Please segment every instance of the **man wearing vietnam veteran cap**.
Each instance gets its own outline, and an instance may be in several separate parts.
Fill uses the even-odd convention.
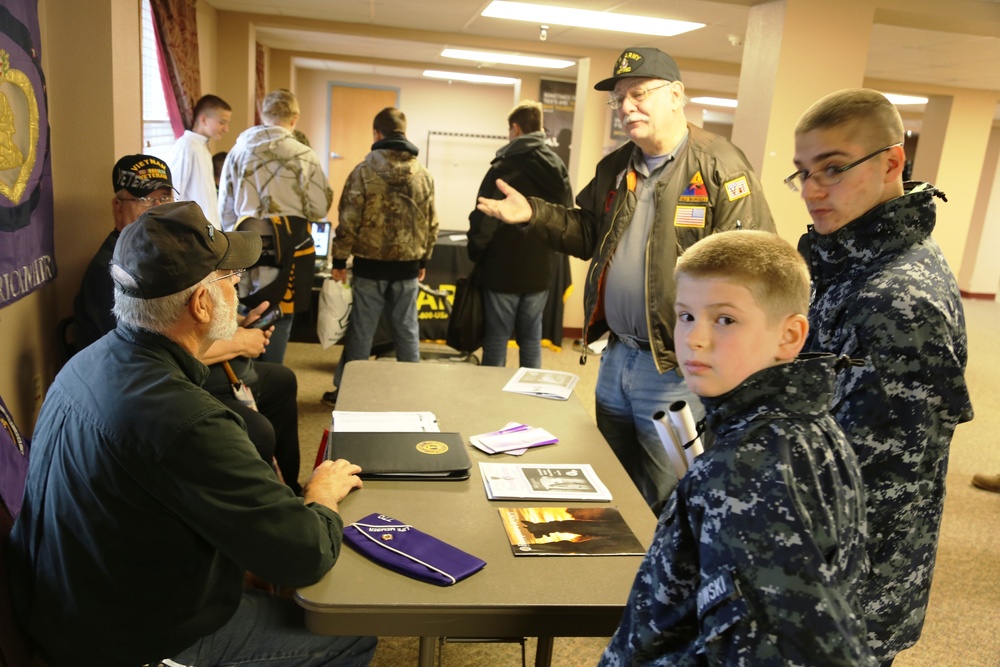
[[[197,359],[216,338],[231,335],[236,323],[236,277],[257,259],[262,248],[259,235],[216,230],[193,201],[153,207],[121,233],[112,262],[117,330],[72,357],[51,386],[36,427],[23,507],[13,529],[8,557],[13,605],[19,623],[41,647],[47,665],[138,665],[166,659],[200,667],[222,663],[290,665],[367,665],[374,652],[375,638],[319,636],[304,629],[301,609],[290,599],[243,587],[247,571],[272,584],[293,587],[314,583],[331,568],[340,552],[343,526],[337,505],[353,488],[360,488],[359,467],[342,460],[322,464],[313,474],[301,500],[279,481],[248,440],[241,420],[200,387],[208,371]]]
[[[602,357],[595,395],[598,426],[650,506],[658,512],[678,481],[650,417],[676,400],[688,401],[697,417],[702,413],[699,400],[685,388],[674,351],[674,266],[678,256],[701,238],[723,230],[748,229],[774,230],[773,221],[757,178],[742,152],[723,138],[688,124],[684,116],[685,94],[678,66],[670,56],[654,48],[634,47],[625,50],[615,62],[612,76],[597,83],[595,89],[612,93],[608,101],[631,140],[599,162],[594,179],[576,197],[576,208],[567,208],[532,197],[527,199],[500,179],[497,184],[504,200],[478,199],[478,210],[511,224],[526,223],[528,232],[554,249],[592,261],[584,293],[584,340],[589,343],[609,332],[609,344]]]

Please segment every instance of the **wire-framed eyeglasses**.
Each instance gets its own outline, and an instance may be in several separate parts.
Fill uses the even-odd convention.
[[[624,95],[614,94],[608,98],[607,104],[612,110],[616,110],[622,107],[626,98],[631,100],[636,105],[641,103],[653,92],[662,88],[669,86],[670,81],[661,85],[649,88],[640,88],[630,91]]]
[[[896,146],[902,146],[902,143],[896,143],[877,150],[845,166],[829,166],[823,169],[813,172],[802,169],[795,172],[782,181],[795,193],[805,186],[805,182],[811,178],[820,187],[831,187],[840,183],[844,173],[857,166]]]
[[[210,284],[219,281],[227,279],[232,277],[236,277],[238,279],[234,282],[239,282],[239,280],[245,272],[245,269],[238,269],[219,277],[217,277],[207,281],[205,284]]]
[[[150,208],[157,205],[174,202],[173,194],[158,198],[144,197],[118,197],[119,201],[127,202],[131,202],[142,208]]]

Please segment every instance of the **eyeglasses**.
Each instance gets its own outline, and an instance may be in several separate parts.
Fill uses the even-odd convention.
[[[640,104],[653,92],[662,88],[669,86],[670,82],[651,88],[641,88],[629,91],[626,95],[613,95],[608,99],[607,104],[613,111],[621,108],[626,98],[630,100],[635,104]]]
[[[209,280],[204,284],[210,284],[219,281],[227,279],[235,276],[238,279],[234,282],[239,282],[239,280],[245,272],[245,269],[239,269],[231,272],[222,276]]]
[[[794,192],[798,192],[800,188],[804,188],[806,181],[812,178],[819,187],[831,187],[840,183],[844,173],[857,166],[896,146],[902,146],[902,143],[896,143],[877,150],[856,161],[841,167],[829,166],[821,170],[811,173],[806,170],[799,170],[784,179],[784,183]]]
[[[175,198],[171,195],[159,198],[141,197],[135,197],[131,198],[125,197],[118,197],[119,201],[136,203],[136,205],[142,208],[150,208],[150,207],[167,203],[172,203]]]

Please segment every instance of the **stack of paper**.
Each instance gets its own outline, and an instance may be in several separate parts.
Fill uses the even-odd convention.
[[[357,412],[336,410],[332,412],[331,432],[441,432],[436,416],[431,412]]]
[[[503,453],[520,456],[530,448],[556,443],[559,439],[544,429],[514,422],[510,422],[504,428],[494,432],[470,436],[470,443],[477,448],[489,454]]]
[[[610,492],[598,477],[589,464],[550,464],[496,463],[480,462],[479,466],[488,498],[493,499],[608,501],[612,499]]]

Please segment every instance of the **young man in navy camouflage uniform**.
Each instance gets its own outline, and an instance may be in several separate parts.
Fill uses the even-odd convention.
[[[860,593],[865,612],[869,646],[885,666],[890,664],[898,652],[916,643],[923,624],[934,565],[944,498],[949,447],[956,425],[972,419],[972,408],[964,378],[967,344],[963,310],[956,281],[932,235],[936,219],[935,197],[945,196],[929,184],[902,181],[904,129],[898,111],[881,93],[865,89],[849,89],[830,94],[809,108],[796,126],[795,172],[785,182],[801,191],[813,222],[808,231],[813,292],[809,318],[813,328],[806,349],[848,356],[863,362],[838,378],[832,410],[860,460],[867,499],[871,572]]]
[[[712,665],[766,667],[819,665],[876,666],[868,645],[857,590],[864,576],[864,507],[860,469],[852,448],[828,411],[834,385],[834,355],[798,355],[808,333],[809,275],[804,261],[788,243],[774,235],[756,230],[718,233],[697,243],[677,261],[676,353],[688,387],[702,399],[706,413],[705,452],[696,458],[661,513],[653,542],[639,570],[621,622],[601,660],[602,667],[649,665],[677,667]]]

